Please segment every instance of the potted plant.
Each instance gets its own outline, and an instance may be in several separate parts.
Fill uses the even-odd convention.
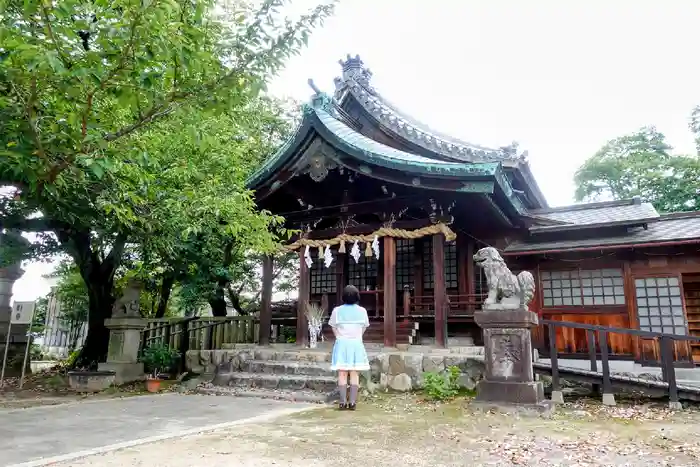
[[[141,359],[148,372],[146,383],[147,392],[155,393],[160,391],[162,380],[162,373],[169,372],[172,368],[174,363],[179,355],[177,351],[170,348],[160,343],[150,345],[144,350]]]

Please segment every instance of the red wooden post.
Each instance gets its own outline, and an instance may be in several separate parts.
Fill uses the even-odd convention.
[[[271,315],[272,313],[271,306],[273,279],[273,258],[270,254],[263,257],[262,272],[261,309],[259,319],[259,345],[269,345],[270,341],[271,323]]]
[[[387,347],[396,347],[396,294],[397,296],[395,271],[396,259],[396,252],[395,239],[386,235],[383,239],[383,247],[384,266],[383,270],[384,288],[383,298],[384,326],[384,345]]]
[[[403,318],[405,323],[409,322],[410,310],[410,306],[411,306],[410,302],[411,298],[410,293],[410,287],[405,284],[403,292]]]
[[[297,345],[304,346],[308,345],[308,327],[305,313],[307,304],[310,299],[310,272],[304,258],[305,246],[301,246],[299,250],[300,267],[299,271],[300,275],[299,280],[299,289],[297,305],[297,314],[296,341]]]
[[[435,335],[436,345],[442,347],[446,347],[447,342],[446,329],[447,320],[446,311],[446,288],[444,264],[444,234],[435,234],[432,238],[432,245],[434,281],[434,298],[435,320]]]

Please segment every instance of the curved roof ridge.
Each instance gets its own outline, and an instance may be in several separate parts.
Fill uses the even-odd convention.
[[[340,62],[343,68],[343,76],[336,78],[336,99],[340,99],[347,89],[366,111],[382,124],[398,135],[424,148],[445,156],[469,162],[524,161],[526,157],[526,152],[518,154],[514,144],[496,149],[464,141],[431,128],[426,124],[405,113],[374,89],[370,82],[372,74],[364,65],[359,56],[353,57],[348,56],[347,60]]]

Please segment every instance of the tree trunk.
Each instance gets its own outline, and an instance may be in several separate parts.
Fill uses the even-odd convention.
[[[167,310],[168,303],[175,280],[173,275],[165,275],[162,281],[158,306],[155,316],[155,318],[163,318]]]
[[[74,367],[79,368],[96,369],[99,362],[105,362],[107,354],[109,341],[109,332],[105,325],[104,321],[111,317],[114,300],[112,295],[115,273],[121,262],[127,237],[120,233],[115,239],[110,252],[103,258],[99,253],[91,248],[90,231],[78,231],[70,228],[55,230],[59,239],[66,250],[73,258],[86,285],[89,300],[88,317],[88,329],[86,339],[79,356],[76,360]]]
[[[111,317],[112,308],[114,301],[111,293],[113,282],[111,280],[106,283],[88,283],[89,306],[88,323],[88,329],[86,339],[75,365],[76,367],[96,369],[99,362],[105,362],[107,354],[109,339],[109,332],[104,323],[107,318]]]
[[[212,311],[212,315],[216,317],[223,317],[227,316],[226,302],[224,292],[224,286],[220,283],[218,283],[214,295],[209,301]]]

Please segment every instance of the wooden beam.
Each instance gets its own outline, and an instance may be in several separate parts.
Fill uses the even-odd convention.
[[[272,314],[271,305],[273,281],[273,258],[270,254],[263,257],[262,272],[262,281],[261,302],[259,334],[259,345],[270,345],[271,320]]]
[[[393,198],[389,197],[365,201],[352,202],[348,201],[341,204],[329,206],[320,206],[309,209],[303,209],[279,213],[277,214],[282,216],[288,221],[307,220],[305,219],[341,215],[346,216],[388,211],[398,211],[409,205],[413,202],[424,201],[425,197],[411,196]]]
[[[383,237],[383,247],[383,260],[383,288],[384,292],[383,296],[384,320],[384,345],[387,347],[396,347],[396,273],[395,269],[396,263],[396,243],[394,237]]]
[[[297,315],[296,338],[297,345],[305,347],[308,343],[308,327],[305,313],[307,304],[310,299],[310,271],[305,261],[304,254],[305,248],[300,248],[298,254],[300,262],[299,276],[299,290],[297,304]]]
[[[432,238],[432,244],[434,283],[435,332],[436,346],[446,347],[447,343],[447,339],[446,292],[446,287],[444,261],[444,235],[440,234],[435,234]]]
[[[344,232],[343,229],[327,229],[312,231],[308,234],[307,238],[317,240],[332,239],[343,233],[351,235],[363,235],[370,234],[383,227],[380,222],[375,224],[365,224],[347,228]],[[452,216],[437,216],[434,220],[426,219],[393,222],[392,227],[397,229],[414,230],[432,225],[438,223],[450,224],[453,220]],[[299,236],[293,236],[289,243],[298,240]]]
[[[348,255],[345,253],[338,253],[336,257],[336,307],[342,303],[342,296],[344,287],[347,285],[347,276],[348,278],[347,269],[347,261]]]

